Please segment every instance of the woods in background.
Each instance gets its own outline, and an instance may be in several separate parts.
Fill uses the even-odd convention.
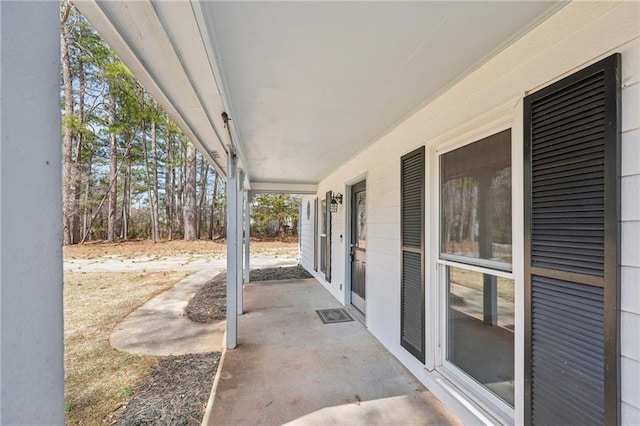
[[[62,64],[61,87],[63,170],[63,224],[65,245],[96,239],[150,238],[154,241],[161,239],[194,239],[224,236],[225,184],[162,109],[136,80],[128,69],[98,34],[69,2],[61,1],[61,56]]]
[[[226,205],[225,182],[203,158],[178,127],[138,82],[130,71],[80,13],[66,0],[61,1],[61,90],[63,169],[63,232],[65,246],[92,240],[143,239],[183,239],[187,240],[224,238],[226,234],[225,209]],[[273,194],[257,194],[252,201],[252,235],[266,237],[297,235],[299,200],[289,195]]]

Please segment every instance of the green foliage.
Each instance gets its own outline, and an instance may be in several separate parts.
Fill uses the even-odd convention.
[[[252,234],[262,236],[284,235],[286,233],[297,233],[297,229],[300,198],[285,194],[256,194],[253,199],[251,205]]]
[[[61,17],[67,16],[62,23],[69,59],[72,84],[72,113],[64,113],[65,92],[61,89],[62,126],[71,133],[72,160],[71,181],[65,184],[66,193],[72,198],[64,212],[65,217],[71,217],[73,238],[69,238],[70,243],[79,242],[86,232],[88,239],[106,238],[108,203],[104,201],[110,187],[110,155],[116,155],[117,178],[115,185],[117,192],[116,234],[125,238],[146,238],[150,236],[150,190],[158,188],[157,195],[161,238],[181,238],[181,208],[183,179],[179,179],[185,165],[184,150],[189,141],[179,128],[135,78],[130,70],[74,6],[66,16],[68,0],[61,2]],[[214,172],[209,169],[208,178],[197,183],[198,199],[204,200],[200,217],[202,234],[207,236],[209,223],[217,225],[215,235],[220,233],[224,219],[222,213],[224,186],[218,185],[217,194],[213,194]],[[116,153],[110,151],[110,141],[115,135]],[[217,217],[212,223],[207,216],[213,211]],[[152,144],[152,122],[155,129],[155,144]],[[120,231],[127,224],[127,235]],[[130,212],[130,218],[125,218],[125,211]],[[210,208],[212,201],[216,208]]]

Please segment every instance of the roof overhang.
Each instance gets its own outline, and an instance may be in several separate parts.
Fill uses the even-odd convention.
[[[301,2],[125,1],[76,0],[75,5],[85,15],[148,90],[222,176],[226,176],[228,153],[237,152],[238,166],[247,176],[245,185],[255,191],[315,193],[317,184],[333,171],[564,5],[564,2]],[[231,118],[227,124],[222,117],[223,111]]]

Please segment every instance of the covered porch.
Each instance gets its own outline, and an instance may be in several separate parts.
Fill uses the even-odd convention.
[[[607,218],[608,293],[606,323],[611,339],[599,339],[586,350],[599,350],[606,342],[610,371],[595,392],[608,423],[640,423],[640,345],[638,341],[640,261],[635,243],[640,237],[640,218],[637,200],[638,180],[640,45],[637,2],[325,2],[103,1],[77,0],[76,5],[227,182],[228,354],[213,407],[229,417],[258,412],[276,422],[328,423],[334,417],[396,421],[395,414],[415,413],[419,422],[454,422],[422,387],[422,382],[465,422],[533,424],[531,287],[529,179],[525,134],[531,129],[524,100],[608,57],[623,57],[610,95],[601,98],[619,109],[608,122],[619,123],[606,143],[622,147],[622,161],[607,169],[608,188],[620,191]],[[60,165],[59,64],[57,3],[43,2],[0,2],[2,68],[0,105],[2,170],[0,215],[2,236],[1,423],[63,423],[63,348]],[[447,154],[511,128],[511,206],[506,210],[512,255],[507,268],[441,253],[441,161]],[[457,343],[446,313],[452,299],[449,268],[511,280],[513,315],[509,364],[512,404],[459,369],[449,350]],[[248,211],[251,194],[259,191],[307,194],[303,266],[321,282],[269,284],[249,283]],[[361,182],[366,189],[367,225],[362,233],[366,247],[366,328],[359,322],[323,325],[314,311],[352,303],[355,190]],[[402,200],[404,163],[412,180],[414,215],[405,221]],[[401,312],[413,313],[413,347],[407,351]],[[553,396],[542,410],[552,415],[565,414]],[[605,279],[587,276],[581,286],[605,285]],[[404,277],[414,277],[405,298],[415,304],[404,304]],[[321,212],[339,194],[342,207]],[[488,280],[480,287],[495,296],[494,285]],[[572,161],[587,149],[580,147],[569,157]],[[566,277],[544,270],[554,280]],[[437,407],[427,415],[424,406]],[[402,247],[413,237],[413,246]]]
[[[243,285],[249,280],[249,213],[251,194],[258,192],[290,193],[331,198],[341,190],[326,191],[327,178],[398,127],[403,122],[566,5],[562,1],[509,3],[429,2],[378,3],[320,2],[298,3],[276,2],[255,3],[202,1],[166,2],[157,1],[113,2],[84,0],[74,3],[106,40],[144,86],[164,108],[227,183],[227,219],[228,321],[226,343],[228,348],[236,348],[238,336],[237,316],[243,314]],[[331,245],[348,240],[348,232],[338,230],[337,216],[327,211],[326,235],[327,271],[332,270]],[[335,225],[340,240],[330,238]]]
[[[324,324],[316,310],[339,308],[343,306],[316,280],[312,278],[301,280],[251,282],[245,286],[244,314],[239,318],[239,347],[225,352],[203,424],[208,425],[258,424],[263,425],[298,424],[313,425],[339,424],[362,425],[417,424],[457,425],[462,423],[388,352],[386,348],[368,332],[353,310],[348,311],[353,321]]]

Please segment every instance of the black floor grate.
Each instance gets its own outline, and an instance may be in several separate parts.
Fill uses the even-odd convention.
[[[325,325],[326,324],[353,321],[353,318],[342,308],[332,308],[334,309],[315,310]]]

